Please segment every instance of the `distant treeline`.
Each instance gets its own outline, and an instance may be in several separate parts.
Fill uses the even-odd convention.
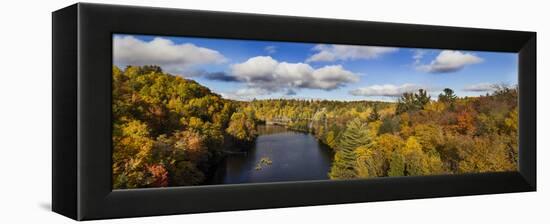
[[[518,126],[517,89],[504,86],[495,86],[495,91],[487,96],[458,98],[452,89],[446,89],[434,99],[423,90],[413,93],[405,93],[394,103],[291,100],[257,100],[247,104],[247,110],[255,111],[255,117],[261,120],[280,119],[287,121],[289,128],[314,133],[319,140],[332,148],[336,153],[329,176],[333,179],[366,178],[388,176],[409,176],[440,174],[453,174],[502,171],[509,171],[517,169],[518,150]]]
[[[495,86],[495,91],[485,96],[458,98],[451,89],[445,89],[435,100],[422,89],[415,93],[404,93],[396,103],[364,101],[292,100],[287,99],[255,100],[246,102],[223,99],[215,93],[193,81],[164,73],[159,66],[130,66],[123,70],[113,66],[113,116],[114,120],[113,141],[113,182],[115,188],[160,187],[203,184],[212,167],[219,162],[225,150],[246,149],[256,138],[256,123],[275,120],[282,121],[287,128],[311,133],[335,151],[334,162],[328,176],[332,179],[367,178],[371,177],[467,173],[476,172],[508,171],[517,169],[518,129],[517,90],[506,86]]]

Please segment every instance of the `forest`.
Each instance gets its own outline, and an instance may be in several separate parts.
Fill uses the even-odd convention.
[[[159,66],[128,66],[123,70],[113,65],[113,103],[112,107],[113,119],[113,189],[132,188],[202,185],[215,167],[229,153],[247,150],[257,137],[256,125],[267,123],[282,125],[290,129],[313,134],[317,140],[334,151],[334,160],[326,178],[335,179],[367,178],[393,176],[409,176],[510,171],[517,169],[518,151],[518,121],[517,88],[501,85],[495,87],[495,92],[477,97],[457,97],[452,89],[445,89],[438,95],[432,97],[424,90],[403,94],[396,102],[278,99],[239,101],[226,99],[194,81],[165,73]]]

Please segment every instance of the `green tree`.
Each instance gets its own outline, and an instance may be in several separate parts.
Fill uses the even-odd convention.
[[[375,105],[372,110],[368,117],[368,121],[370,122],[379,120],[380,118],[380,113],[379,115],[378,110],[376,106]]]
[[[402,94],[402,95],[398,100],[396,111],[396,114],[400,114],[406,112],[420,110],[424,109],[424,106],[430,102],[430,98],[431,98],[427,93],[427,91],[423,89],[419,89],[417,93],[413,93],[407,92]]]
[[[404,176],[405,174],[405,160],[403,155],[399,152],[398,151],[394,151],[392,154],[391,159],[389,166],[388,176]]]
[[[409,111],[415,110],[419,109],[417,107],[415,96],[414,93],[405,92],[407,93],[403,93],[402,95],[398,100],[398,101],[396,109],[396,114],[400,114]]]
[[[379,128],[378,133],[381,135],[387,133],[394,134],[392,133],[397,133],[400,131],[401,127],[400,120],[398,116],[394,116],[396,117],[387,117],[383,118],[381,126]]]
[[[368,146],[371,142],[368,133],[367,125],[359,119],[355,118],[347,124],[346,129],[342,134],[335,156],[335,159],[331,168],[329,175],[331,179],[348,179],[356,177],[357,175],[355,168],[357,156],[355,151],[358,147],[363,146]]]
[[[438,99],[439,102],[443,102],[446,103],[451,104],[455,102],[457,98],[457,96],[455,95],[453,90],[449,88],[445,88],[443,91],[443,93],[439,94]]]
[[[417,105],[420,109],[424,109],[424,106],[428,103],[429,103],[431,98],[427,93],[427,91],[423,89],[419,89],[418,93],[415,94],[416,103]]]

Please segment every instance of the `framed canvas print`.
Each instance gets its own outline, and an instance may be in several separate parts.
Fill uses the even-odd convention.
[[[53,211],[79,220],[297,206],[534,191],[536,187],[536,33],[529,32],[261,15],[79,3],[53,12]]]

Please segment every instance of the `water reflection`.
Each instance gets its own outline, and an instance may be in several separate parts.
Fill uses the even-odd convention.
[[[333,156],[331,150],[323,144],[319,143],[313,135],[308,133],[303,133],[289,130],[282,126],[266,125],[260,125],[258,128],[259,135],[252,149],[246,154],[241,154],[229,155],[220,165],[209,184],[226,184],[247,183],[270,182],[289,181],[312,180],[319,180],[328,179],[328,175]]]

